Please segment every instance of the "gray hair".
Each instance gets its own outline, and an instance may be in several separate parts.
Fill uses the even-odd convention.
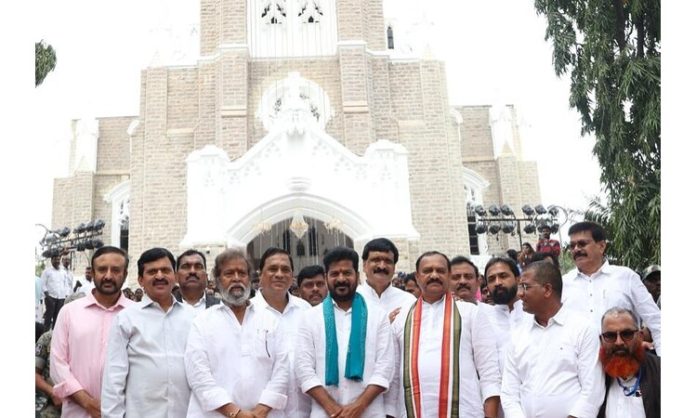
[[[230,248],[225,250],[218,255],[215,259],[213,270],[213,276],[215,279],[216,284],[220,289],[220,279],[222,266],[227,262],[234,259],[243,259],[247,266],[247,273],[249,276],[250,281],[253,270],[253,266],[246,253],[239,249],[234,248]]]
[[[606,311],[601,318],[601,322],[602,328],[604,323],[605,317],[612,315],[617,315],[625,314],[629,315],[632,319],[634,325],[638,330],[639,326],[639,323],[637,318],[633,311],[629,309],[618,307],[612,307]]]

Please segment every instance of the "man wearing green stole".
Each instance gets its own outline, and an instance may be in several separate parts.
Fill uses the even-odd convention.
[[[450,289],[451,263],[447,256],[437,251],[430,251],[421,255],[416,262],[416,278],[422,294],[413,304],[402,309],[391,324],[396,338],[397,367],[392,385],[387,395],[387,414],[394,417],[415,418],[471,418],[496,417],[498,413],[501,379],[497,357],[496,344],[487,315],[473,303],[455,301]]]
[[[394,370],[394,356],[393,337],[386,312],[377,306],[365,300],[356,290],[358,281],[358,255],[353,249],[338,247],[328,252],[324,258],[329,296],[321,303],[304,311],[298,332],[295,359],[296,375],[302,390],[312,398],[311,418],[351,418],[356,417],[385,418],[386,410],[382,393],[388,389]]]

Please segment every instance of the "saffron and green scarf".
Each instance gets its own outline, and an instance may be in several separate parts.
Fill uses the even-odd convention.
[[[440,374],[438,418],[459,417],[459,382],[460,378],[459,361],[459,354],[461,331],[461,317],[451,294],[447,292],[445,298]],[[423,300],[421,296],[410,309],[405,323],[404,334],[403,379],[405,405],[408,418],[419,418],[424,417],[421,411],[421,392],[418,368],[418,360]]]
[[[364,299],[359,293],[355,293],[351,310],[351,329],[347,354],[344,377],[351,380],[362,381],[365,361],[365,348],[367,328],[367,309]],[[334,313],[333,300],[330,296],[324,299],[323,306],[326,345],[325,358],[325,386],[338,386],[339,381],[338,352],[338,346]]]

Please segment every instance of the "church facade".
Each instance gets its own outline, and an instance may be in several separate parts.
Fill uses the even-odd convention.
[[[320,262],[324,252],[335,245],[348,245],[360,252],[364,243],[380,235],[394,240],[401,254],[396,270],[411,271],[420,252],[434,249],[450,255],[470,255],[481,264],[491,254],[519,246],[517,237],[476,235],[471,224],[473,204],[510,204],[517,212],[523,204],[540,202],[536,162],[521,159],[521,142],[513,106],[454,106],[449,104],[444,63],[433,59],[403,56],[393,48],[400,32],[387,21],[381,0],[200,0],[200,52],[195,64],[150,66],[141,72],[139,115],[74,121],[69,177],[54,180],[53,227],[72,226],[89,219],[105,219],[104,242],[127,248],[134,262],[142,251],[158,245],[178,253],[193,246],[213,256],[228,246],[244,247],[256,261],[267,246],[286,247],[294,256],[296,267]],[[129,282],[137,277],[132,263]]]

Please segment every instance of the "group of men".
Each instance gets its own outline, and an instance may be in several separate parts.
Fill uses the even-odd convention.
[[[35,283],[36,291],[36,298],[35,302],[36,312],[36,322],[43,325],[42,330],[50,330],[55,324],[58,314],[66,300],[70,296],[77,293],[81,293],[85,294],[91,291],[92,287],[91,276],[91,267],[87,267],[85,271],[85,283],[81,283],[78,279],[73,285],[74,280],[72,272],[70,268],[71,260],[68,255],[54,254],[50,259],[50,265],[44,269],[40,278],[36,277]]]
[[[562,277],[556,265],[543,261],[529,263],[521,273],[515,260],[494,256],[483,269],[494,305],[476,302],[478,267],[465,257],[450,257],[437,251],[424,252],[416,261],[417,296],[390,285],[400,252],[390,240],[380,237],[365,244],[361,259],[367,282],[359,284],[360,257],[354,250],[338,246],[324,255],[323,265],[302,269],[297,276],[300,298],[289,293],[295,271],[291,255],[281,248],[268,248],[260,259],[259,291],[251,298],[253,267],[244,251],[229,248],[218,255],[211,270],[222,301],[206,296],[207,270],[205,255],[193,249],[175,258],[167,249],[155,248],[145,251],[138,260],[138,282],[145,292],[142,302],[130,302],[120,291],[127,275],[128,257],[122,249],[102,246],[91,258],[94,291],[62,308],[50,344],[50,397],[62,402],[62,417],[385,417],[575,417],[660,416],[659,358],[646,350],[653,347],[660,354],[660,312],[639,278],[627,268],[609,265],[602,255],[607,241],[599,224],[579,223],[570,228],[570,246],[577,268]],[[651,329],[653,346],[642,341],[641,326]],[[181,300],[171,295],[175,282],[180,285]]]

